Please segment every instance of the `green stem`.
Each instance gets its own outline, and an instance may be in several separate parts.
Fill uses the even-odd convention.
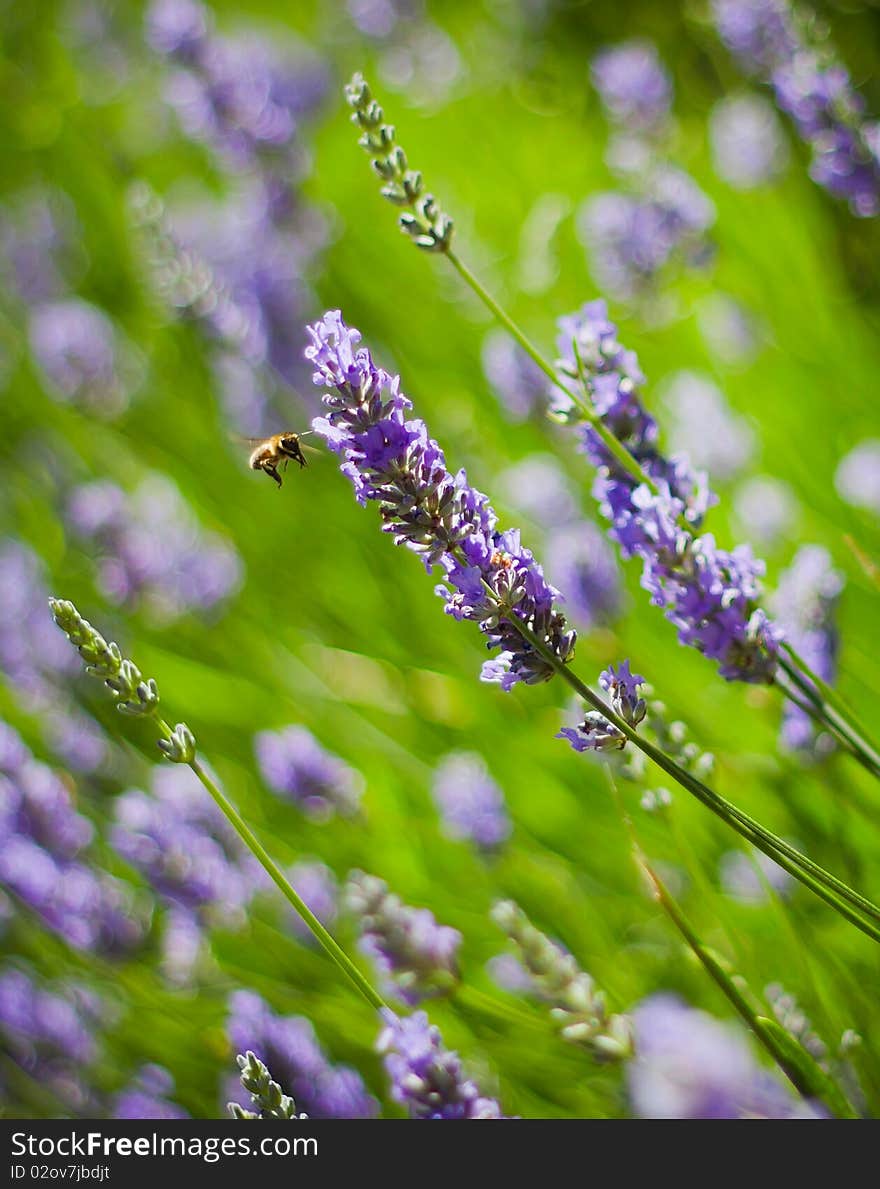
[[[443,253],[463,279],[547,377],[577,406],[584,418],[601,439],[604,445],[626,472],[640,483],[647,485],[654,495],[660,494],[655,482],[635,458],[609,429],[591,406],[562,381],[557,371],[541,354],[470,270],[450,249]]]
[[[509,621],[523,637],[583,699],[597,710],[615,726],[637,747],[723,821],[766,854],[873,940],[880,942],[880,929],[872,922],[880,922],[880,908],[820,866],[697,779],[649,741],[639,736],[635,730],[583,682],[515,615],[510,615]],[[861,914],[871,918],[868,922]]]
[[[841,714],[825,700],[819,690],[804,677],[792,663],[781,657],[779,663],[781,668],[815,708],[820,721],[840,740],[844,743],[861,765],[874,776],[880,778],[880,755],[873,748]]]
[[[812,669],[790,644],[783,642],[782,647],[789,655],[793,662],[814,685],[813,698],[818,693],[825,704],[832,709],[838,717],[860,741],[866,752],[875,764],[880,765],[880,751],[868,732],[839,694]]]
[[[295,890],[233,805],[212,779],[198,760],[194,759],[189,766],[242,840],[301,918],[330,958],[343,972],[372,1007],[380,1010],[387,1007],[383,999],[345,953]],[[172,737],[171,729],[167,723],[157,716],[155,721],[167,738]]]

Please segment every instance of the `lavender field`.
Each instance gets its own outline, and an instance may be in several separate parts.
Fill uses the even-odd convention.
[[[663,6],[643,0],[257,0],[46,0],[37,6],[0,1],[0,933],[0,1111],[8,1118],[674,1118],[868,1119],[880,1115],[880,417],[880,17],[870,0],[702,0]]]

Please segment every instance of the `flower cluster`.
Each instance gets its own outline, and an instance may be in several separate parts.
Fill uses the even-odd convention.
[[[629,660],[624,660],[615,671],[613,664],[600,674],[599,683],[602,690],[609,694],[611,709],[628,724],[634,728],[643,720],[647,711],[647,703],[642,695],[643,677],[630,671]],[[599,711],[589,711],[579,725],[572,727],[563,727],[556,737],[567,739],[576,752],[596,751],[600,752],[622,750],[627,744],[627,735]]]
[[[623,182],[624,189],[601,193],[584,202],[578,217],[578,232],[591,257],[593,271],[601,286],[622,299],[636,298],[676,258],[688,264],[701,264],[710,256],[706,235],[715,218],[714,206],[691,177],[665,158],[665,142],[669,136],[672,83],[652,43],[631,40],[601,52],[592,62],[591,75],[609,119],[617,131],[609,146],[608,164]]]
[[[98,1054],[97,1026],[102,1014],[102,1005],[93,992],[77,984],[55,984],[43,982],[24,970],[8,966],[0,971],[0,1034],[5,1052],[41,1086],[58,1098],[67,1108],[83,1114],[92,1114],[96,1108],[86,1081],[88,1067],[93,1064]]]
[[[432,785],[432,794],[441,814],[444,832],[453,839],[472,841],[478,848],[489,851],[498,847],[509,837],[511,827],[502,790],[492,778],[482,757],[476,753],[458,752],[446,756],[435,770]]]
[[[780,577],[773,601],[774,610],[788,642],[816,675],[828,685],[834,681],[837,665],[838,635],[834,619],[836,606],[844,585],[843,576],[833,568],[830,556],[824,547],[807,545],[799,549],[790,566]],[[813,722],[805,710],[789,700],[785,703],[781,737],[783,745],[790,750],[811,752],[818,743]]]
[[[644,407],[637,391],[643,380],[635,355],[620,346],[603,300],[586,304],[579,313],[559,320],[560,372],[579,380],[607,428],[622,442],[654,483],[656,492],[618,467],[597,433],[589,426],[583,426],[583,450],[599,471],[593,490],[624,556],[639,556],[643,564],[642,585],[678,630],[679,640],[719,662],[721,675],[730,680],[770,682],[775,672],[779,633],[757,604],[764,567],[746,544],[729,551],[718,549],[712,534],[693,534],[714,499],[704,473],[694,471],[683,456],[664,457],[657,445],[657,424]],[[577,417],[569,405],[566,416]]]
[[[580,969],[572,956],[538,930],[516,904],[510,901],[496,903],[492,911],[492,919],[516,946],[532,990],[550,1004],[551,1016],[558,1025],[563,1039],[583,1046],[599,1061],[625,1060],[633,1055],[633,1023],[628,1016],[609,1014],[603,993],[597,989],[591,976]]]
[[[426,1012],[418,1012],[402,1019],[386,1009],[383,1013],[385,1024],[376,1046],[384,1056],[385,1067],[391,1081],[391,1095],[394,1100],[407,1108],[410,1117],[418,1119],[498,1119],[503,1117],[497,1100],[483,1097],[474,1082],[465,1076],[458,1053],[444,1049],[439,1029],[431,1025]]]
[[[318,1042],[311,1024],[304,1017],[275,1015],[258,994],[248,991],[238,991],[230,997],[227,1036],[235,1052],[252,1052],[272,1071],[272,1075],[291,1093],[297,1105],[311,1118],[374,1118],[379,1105],[367,1091],[359,1075],[352,1069],[330,1063]],[[229,1088],[229,1097],[247,1110],[252,1106],[251,1093],[244,1091],[237,1079]]]
[[[674,995],[657,994],[644,1001],[634,1012],[636,1056],[627,1069],[630,1100],[636,1116],[643,1118],[714,1119],[768,1118],[823,1118],[820,1110],[804,1100],[795,1100],[785,1086],[757,1064],[742,1032],[686,1005]]]
[[[280,1086],[272,1079],[268,1069],[253,1052],[249,1051],[243,1055],[237,1055],[236,1060],[240,1070],[240,1079],[242,1087],[250,1096],[252,1107],[256,1107],[257,1111],[244,1109],[237,1101],[229,1103],[228,1108],[233,1118],[244,1119],[271,1118],[276,1119],[307,1118],[305,1114],[297,1114],[295,1103],[291,1097],[283,1093]]]
[[[327,821],[336,813],[349,817],[357,811],[364,788],[363,777],[337,757],[328,752],[305,726],[292,725],[276,731],[262,731],[254,738],[254,748],[260,772],[268,787],[279,797],[296,805],[308,816],[318,821]]]
[[[218,607],[237,590],[242,578],[242,564],[234,548],[220,535],[202,530],[176,486],[168,478],[156,474],[145,478],[130,496],[109,480],[98,480],[75,487],[68,497],[67,518],[72,529],[97,557],[98,584],[103,594],[113,603],[129,606],[143,606],[158,622],[172,622],[192,610],[206,611]]]
[[[811,35],[816,31],[797,15],[785,0],[712,0],[713,17],[721,38],[746,72],[758,76],[772,86],[778,106],[790,116],[800,137],[809,145],[812,156],[810,171],[812,179],[836,196],[846,200],[854,214],[866,218],[880,213],[880,124],[866,120],[864,102],[854,88],[848,71],[836,60],[831,47]]]
[[[111,1117],[117,1119],[142,1120],[169,1120],[190,1118],[189,1114],[169,1097],[174,1091],[174,1079],[166,1069],[154,1064],[147,1064],[140,1069],[134,1079],[117,1094],[112,1107]]]
[[[532,684],[551,678],[555,664],[565,663],[573,656],[576,634],[567,630],[564,616],[555,608],[557,593],[545,580],[542,569],[522,544],[517,530],[500,533],[487,497],[470,486],[463,470],[454,475],[448,470],[442,450],[430,437],[424,421],[406,418],[412,403],[400,392],[400,381],[375,365],[368,350],[357,347],[361,335],[344,324],[340,311],[333,311],[308,329],[312,341],[305,353],[315,367],[314,383],[330,391],[323,398],[329,414],[312,422],[315,430],[343,460],[342,470],[353,482],[358,502],[378,501],[385,532],[421,556],[428,570],[440,565],[445,580],[437,589],[453,618],[478,622],[490,649],[500,649],[500,655],[483,665],[483,680],[498,681],[505,690],[520,681]],[[537,648],[524,633],[537,640]]]
[[[47,744],[65,764],[80,771],[91,772],[100,766],[107,754],[104,734],[94,720],[75,706],[65,690],[70,678],[79,670],[76,658],[54,628],[45,611],[48,596],[43,563],[29,547],[11,538],[1,538],[0,543],[0,669],[9,679],[23,708],[39,715]]]
[[[357,871],[351,873],[345,891],[346,908],[357,917],[360,934],[359,948],[373,960],[384,977],[387,991],[398,995],[405,1003],[414,1004],[424,998],[449,991],[458,979],[457,953],[463,937],[456,929],[438,924],[430,910],[413,908],[403,904],[399,897],[389,891],[386,883],[377,877]]]
[[[0,721],[0,881],[43,919],[46,925],[77,949],[108,954],[130,951],[142,941],[146,926],[146,906],[137,900],[129,886],[88,863],[88,849],[95,835],[91,822],[76,811],[71,790],[58,773],[36,759],[11,727]]]
[[[761,96],[742,94],[725,98],[716,103],[710,115],[709,129],[714,168],[720,178],[738,190],[750,190],[765,184],[781,173],[787,164],[788,148],[777,116],[771,104]]]

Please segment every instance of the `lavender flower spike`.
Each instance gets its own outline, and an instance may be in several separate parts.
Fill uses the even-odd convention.
[[[297,1114],[296,1105],[292,1097],[283,1093],[277,1082],[273,1081],[267,1066],[249,1049],[245,1055],[237,1055],[236,1060],[241,1072],[240,1078],[243,1089],[250,1095],[252,1106],[256,1107],[256,1111],[248,1111],[236,1102],[229,1102],[228,1108],[233,1118],[242,1119],[273,1118],[278,1119],[309,1118],[306,1113]]]
[[[506,691],[519,681],[532,684],[550,679],[555,668],[522,634],[520,626],[538,638],[545,649],[564,664],[573,657],[576,636],[555,606],[558,592],[549,585],[530,551],[522,546],[518,530],[496,531],[497,518],[485,495],[469,486],[464,470],[451,474],[442,451],[422,420],[405,418],[412,404],[400,390],[400,380],[375,365],[368,349],[358,347],[361,334],[345,325],[340,311],[331,311],[308,329],[312,341],[305,354],[315,367],[314,383],[329,390],[323,399],[329,414],[313,421],[313,428],[344,461],[341,470],[352,480],[358,502],[378,501],[384,530],[423,558],[427,571],[438,565],[446,575],[436,591],[445,600],[446,612],[459,620],[477,621],[491,648],[501,653],[483,666],[482,680],[499,682]]]
[[[600,687],[609,694],[611,707],[617,715],[632,727],[636,727],[644,719],[647,712],[647,702],[640,692],[645,680],[641,675],[632,673],[627,659],[616,668],[612,665],[602,672],[599,679]],[[576,752],[622,750],[626,745],[628,737],[599,711],[589,711],[578,726],[561,728],[556,738],[566,738]]]
[[[392,1082],[391,1093],[394,1100],[408,1108],[410,1117],[421,1119],[498,1119],[503,1117],[497,1100],[481,1097],[477,1085],[465,1077],[457,1053],[444,1049],[439,1030],[430,1024],[426,1012],[418,1012],[407,1018],[400,1018],[386,1008],[382,1013],[386,1025],[377,1042],[378,1051],[384,1054],[384,1064]]]
[[[413,1005],[428,996],[440,994],[452,988],[458,977],[456,959],[462,936],[456,929],[438,924],[429,909],[416,909],[403,904],[399,897],[389,892],[387,885],[379,878],[357,871],[351,874],[346,891],[347,907],[359,917],[361,933],[360,948],[373,959],[386,976],[390,991],[395,991],[402,1000]]]

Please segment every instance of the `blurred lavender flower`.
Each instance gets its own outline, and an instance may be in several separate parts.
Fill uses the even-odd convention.
[[[765,548],[774,546],[789,535],[797,520],[799,513],[796,497],[788,485],[772,476],[758,475],[746,480],[739,485],[734,494],[734,511],[741,531],[748,534],[751,540]]]
[[[503,499],[546,531],[580,518],[580,511],[571,483],[554,455],[547,453],[533,453],[503,470],[497,480]]]
[[[105,596],[115,604],[143,605],[158,622],[172,622],[192,610],[212,610],[235,592],[241,582],[242,566],[235,549],[220,535],[203,531],[174,483],[164,475],[154,474],[144,479],[131,496],[109,480],[100,480],[75,487],[68,498],[67,519],[74,532],[98,551],[98,583]]]
[[[482,680],[499,682],[504,690],[521,681],[532,684],[549,679],[555,670],[514,625],[521,622],[563,664],[572,657],[576,637],[554,605],[557,593],[545,580],[542,569],[521,543],[518,531],[497,532],[495,515],[484,495],[468,485],[464,470],[451,475],[439,445],[430,438],[424,421],[405,419],[411,403],[400,390],[400,381],[375,366],[368,350],[357,347],[361,335],[346,326],[338,310],[308,328],[312,341],[305,353],[315,366],[314,383],[329,390],[323,399],[329,414],[312,422],[315,429],[344,460],[341,470],[353,481],[358,502],[379,501],[384,530],[421,557],[429,573],[438,564],[446,574],[436,589],[453,618],[478,622],[490,649],[500,649],[500,655],[483,665]]]
[[[77,770],[92,772],[103,763],[107,750],[104,734],[95,721],[73,704],[67,692],[70,678],[78,672],[79,666],[76,657],[58,634],[45,610],[49,593],[45,583],[45,569],[41,560],[28,546],[13,538],[0,538],[0,669],[9,679],[24,710],[39,716],[46,742],[62,762]]]
[[[75,297],[32,307],[29,323],[29,338],[31,350],[50,395],[62,402],[75,404],[106,417],[118,415],[128,403],[130,387],[134,382],[131,348],[123,345],[109,316],[94,306]]]
[[[765,184],[783,171],[788,162],[788,146],[773,108],[765,99],[749,94],[728,96],[716,104],[710,115],[709,128],[714,167],[718,176],[736,189],[748,190]]]
[[[385,1026],[377,1042],[377,1050],[384,1055],[384,1064],[391,1081],[391,1095],[394,1100],[407,1108],[411,1119],[498,1119],[503,1117],[497,1100],[481,1097],[476,1084],[465,1076],[457,1053],[444,1049],[439,1029],[431,1025],[426,1012],[418,1012],[409,1017],[400,1018],[387,1009],[383,1011]]]
[[[657,484],[658,495],[619,468],[596,433],[588,426],[583,427],[583,449],[598,471],[593,490],[624,557],[638,555],[643,561],[642,585],[678,630],[679,640],[719,662],[721,676],[729,680],[772,682],[776,666],[777,631],[757,604],[764,567],[744,544],[729,552],[718,549],[711,534],[697,536],[680,525],[681,520],[696,528],[714,499],[704,473],[692,470],[684,456],[665,457],[657,447],[658,426],[642,404],[637,391],[643,379],[634,353],[624,350],[616,339],[616,326],[609,321],[604,300],[586,304],[578,313],[559,319],[559,371],[580,382],[607,427],[626,447]],[[576,419],[576,413],[562,396],[559,414]]]
[[[799,549],[790,566],[780,577],[772,604],[786,639],[816,675],[827,684],[832,684],[836,676],[839,639],[834,619],[836,606],[844,585],[843,575],[834,569],[828,551],[820,545],[806,545]],[[784,705],[781,743],[789,750],[811,752],[831,745],[830,737],[823,735],[817,737],[813,722],[808,713],[788,699]]]
[[[262,731],[255,736],[254,745],[258,765],[264,781],[278,796],[298,806],[310,817],[319,821],[327,821],[337,812],[344,816],[351,816],[357,812],[364,787],[363,776],[324,749],[312,733],[304,726],[292,725],[277,731]]]
[[[486,763],[478,753],[458,752],[447,755],[435,770],[431,791],[442,817],[444,833],[450,838],[471,841],[480,849],[491,850],[500,846],[510,835],[511,827],[502,790],[489,773]]]
[[[765,986],[765,995],[779,1024],[784,1027],[813,1058],[824,1071],[829,1072],[828,1048],[815,1030],[793,994],[786,992],[782,985],[775,983]]]
[[[530,357],[514,342],[506,331],[498,329],[489,332],[484,340],[482,350],[482,364],[485,377],[495,393],[500,398],[503,409],[514,422],[524,421],[531,416],[544,414],[547,410],[549,399],[547,378]]]
[[[820,1110],[804,1100],[795,1099],[787,1088],[755,1062],[745,1036],[735,1027],[692,1008],[671,994],[656,994],[643,1001],[635,1011],[636,1057],[627,1068],[629,1093],[635,1114],[642,1118],[717,1119],[768,1118],[824,1118]]]
[[[745,419],[733,413],[720,389],[706,376],[687,370],[680,370],[667,378],[663,384],[663,399],[673,418],[668,437],[673,450],[688,457],[691,464],[708,471],[719,480],[731,479],[747,465],[754,451],[755,435]]]
[[[366,36],[378,40],[387,38],[395,29],[400,22],[412,21],[424,15],[424,7],[420,0],[347,0],[346,7],[352,20],[360,32]]]
[[[349,876],[345,891],[345,906],[357,918],[360,932],[359,948],[372,959],[385,978],[386,992],[397,994],[405,1003],[414,1004],[424,998],[449,991],[458,979],[457,952],[462,940],[461,934],[451,927],[439,925],[429,909],[417,909],[404,905],[398,896],[390,892],[385,881],[355,870]]]
[[[647,41],[632,40],[612,47],[598,54],[591,63],[591,76],[609,119],[631,131],[652,132],[663,126],[669,117],[672,99],[671,81],[654,45]]]
[[[620,568],[605,535],[589,519],[564,525],[547,535],[544,551],[547,572],[553,577],[555,587],[565,592],[565,601],[571,617],[583,631],[611,622],[620,612],[623,600]]]
[[[835,473],[835,488],[843,500],[854,507],[868,510],[880,516],[880,439],[866,439],[851,450],[841,461]]]
[[[145,877],[156,892],[175,908],[201,921],[212,919],[229,926],[243,921],[243,910],[264,883],[261,869],[215,804],[207,796],[193,773],[184,765],[153,768],[151,793],[132,788],[115,799],[111,841],[116,850]]]
[[[645,174],[636,193],[613,191],[597,194],[582,205],[577,218],[578,233],[591,258],[592,271],[601,288],[624,300],[632,300],[658,278],[662,270],[676,258],[689,266],[705,263],[710,251],[705,235],[716,219],[713,204],[688,174],[672,165],[658,164]]]
[[[264,1001],[255,992],[239,991],[230,996],[227,1033],[230,1043],[236,1052],[252,1051],[271,1069],[273,1077],[293,1095],[298,1108],[306,1112],[310,1118],[374,1118],[378,1112],[378,1104],[366,1089],[359,1075],[351,1068],[331,1064],[319,1045],[312,1026],[304,1017],[275,1015]],[[246,1109],[252,1104],[236,1078],[234,1084],[227,1087],[229,1097]]]
[[[89,1113],[97,1110],[88,1085],[87,1068],[98,1056],[97,1029],[103,1007],[92,992],[72,983],[44,983],[22,970],[8,966],[0,971],[0,1029],[4,1051],[39,1084],[47,1089],[70,1109],[79,1113]]]
[[[39,915],[46,925],[77,949],[108,954],[120,953],[135,948],[144,937],[147,921],[146,905],[136,899],[130,887],[105,872],[90,867],[86,854],[95,834],[92,824],[76,811],[71,791],[57,773],[34,758],[15,731],[5,723],[0,723],[0,882]]]
[[[791,116],[799,136],[810,146],[812,157],[810,176],[836,197],[846,198],[853,213],[866,218],[880,213],[880,124],[866,121],[864,103],[853,87],[848,71],[836,60],[828,44],[810,45],[811,30],[785,0],[713,0],[712,9],[718,33],[744,69],[772,85],[778,105]]]
[[[132,1082],[116,1096],[112,1109],[111,1117],[115,1119],[146,1120],[168,1120],[189,1118],[189,1113],[169,1098],[174,1090],[174,1079],[166,1069],[154,1064],[147,1064],[140,1069]]]
[[[73,205],[66,194],[42,186],[38,189],[21,192],[10,208],[0,210],[0,279],[7,290],[15,294],[27,308],[58,300],[68,293],[68,275],[77,273],[76,247],[82,240]]]
[[[292,886],[319,921],[327,927],[332,927],[338,912],[338,886],[333,872],[323,863],[318,860],[303,860],[293,865],[287,872],[287,876]],[[297,913],[290,912],[287,918],[293,931],[302,942],[311,944],[315,941],[313,935]]]
[[[626,1016],[610,1014],[607,1009],[604,994],[597,989],[591,976],[580,969],[572,956],[532,925],[525,913],[513,901],[498,901],[492,909],[491,918],[516,946],[533,991],[551,1005],[550,1013],[565,1040],[582,1045],[599,1061],[626,1060],[632,1056],[633,1046],[632,1021]]]
[[[768,903],[768,889],[783,898],[791,892],[794,882],[793,877],[761,851],[745,852],[741,850],[732,850],[723,855],[719,864],[719,880],[724,893],[741,904],[758,905]]]
[[[192,985],[195,981],[198,968],[206,950],[206,939],[198,916],[188,908],[170,905],[164,914],[160,944],[160,969],[165,980],[173,986],[184,987]]]
[[[721,292],[714,292],[699,302],[697,309],[697,319],[701,335],[709,348],[726,365],[745,365],[753,359],[760,346],[758,330],[754,319],[740,302]]]

